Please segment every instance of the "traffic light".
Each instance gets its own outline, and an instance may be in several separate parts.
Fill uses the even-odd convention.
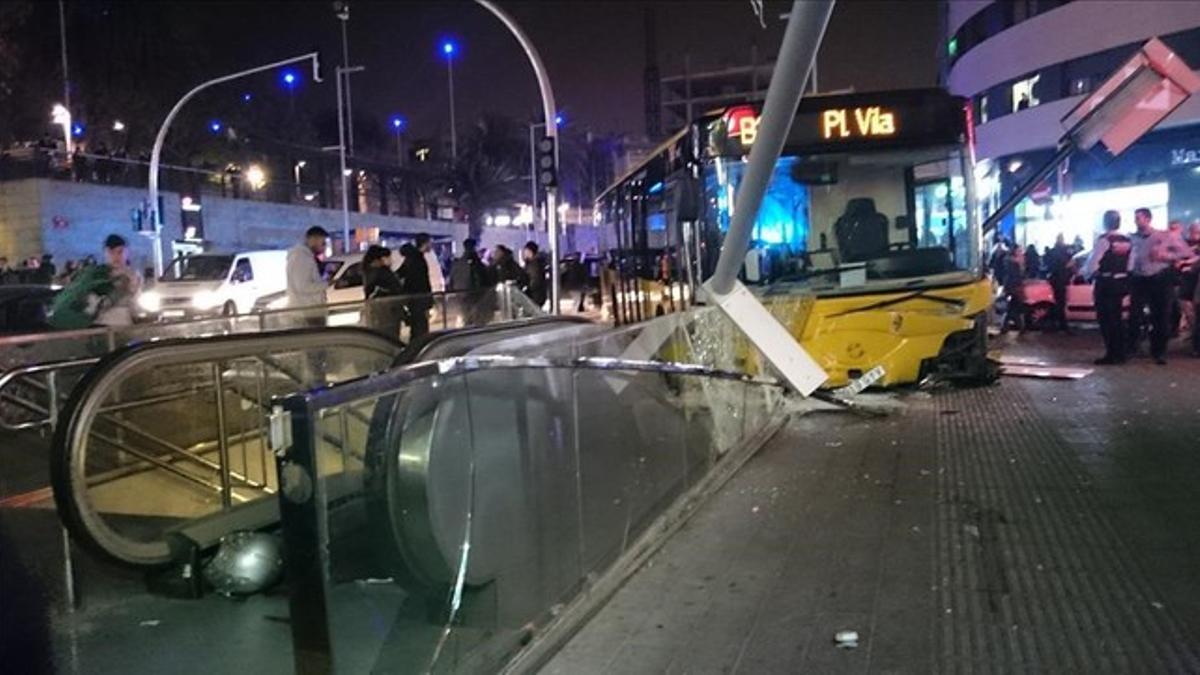
[[[555,137],[544,136],[538,141],[537,150],[538,183],[543,187],[553,187],[557,185],[557,166],[555,149],[556,145]]]

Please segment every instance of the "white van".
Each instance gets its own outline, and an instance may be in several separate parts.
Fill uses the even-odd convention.
[[[267,250],[232,253],[204,253],[180,257],[172,261],[156,284],[141,293],[138,299],[139,316],[146,318],[175,320],[193,317],[249,313],[260,298],[286,290],[286,250]]]

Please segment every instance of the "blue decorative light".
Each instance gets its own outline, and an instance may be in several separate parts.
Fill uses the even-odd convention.
[[[247,92],[242,94],[241,99],[243,102],[248,103],[253,99],[252,94]]]
[[[75,137],[82,137],[85,132],[85,125],[81,123],[75,123],[72,127],[72,135]]]
[[[555,116],[555,121],[556,127],[562,127],[565,123],[565,118],[562,113],[557,113]]]
[[[294,88],[299,79],[295,71],[291,70],[284,70],[281,76],[281,79],[285,87],[290,89]]]
[[[391,118],[390,123],[394,130],[399,131],[404,128],[406,123],[404,117],[397,115]]]
[[[457,44],[451,40],[444,40],[441,45],[441,50],[444,56],[449,59],[453,57],[457,50]]]
[[[215,134],[220,133],[223,127],[222,123],[218,120],[213,120],[209,122],[208,128],[211,132]]]

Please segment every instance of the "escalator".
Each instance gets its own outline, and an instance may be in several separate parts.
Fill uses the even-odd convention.
[[[148,570],[181,561],[193,570],[223,535],[236,531],[278,529],[284,545],[293,647],[299,670],[366,672],[493,672],[534,667],[548,657],[674,530],[776,430],[785,417],[783,390],[775,380],[759,376],[744,339],[714,312],[698,309],[615,330],[576,318],[544,317],[430,335],[407,348],[364,329],[336,328],[160,341],[127,347],[103,359],[74,389],[54,436],[52,478],[55,504],[73,539],[109,560]],[[649,341],[662,346],[645,361],[625,357]]]
[[[228,531],[266,527],[278,521],[276,495],[279,482],[268,441],[271,400],[292,393],[343,382],[429,358],[461,355],[497,339],[543,331],[555,326],[582,326],[577,320],[546,317],[431,334],[408,347],[360,328],[303,329],[270,333],[162,340],[129,346],[108,355],[88,371],[74,389],[61,414],[52,442],[51,479],[56,507],[74,539],[104,557],[135,566],[158,566],[179,556],[173,543],[211,544]],[[348,415],[339,420],[339,431],[350,445],[366,435],[370,417]],[[332,444],[328,450],[345,467],[361,465],[363,453]]]

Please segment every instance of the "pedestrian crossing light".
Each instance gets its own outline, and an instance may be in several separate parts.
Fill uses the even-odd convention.
[[[552,187],[557,185],[557,173],[555,143],[555,138],[548,136],[543,136],[537,144],[537,155],[538,183],[544,187]]]

